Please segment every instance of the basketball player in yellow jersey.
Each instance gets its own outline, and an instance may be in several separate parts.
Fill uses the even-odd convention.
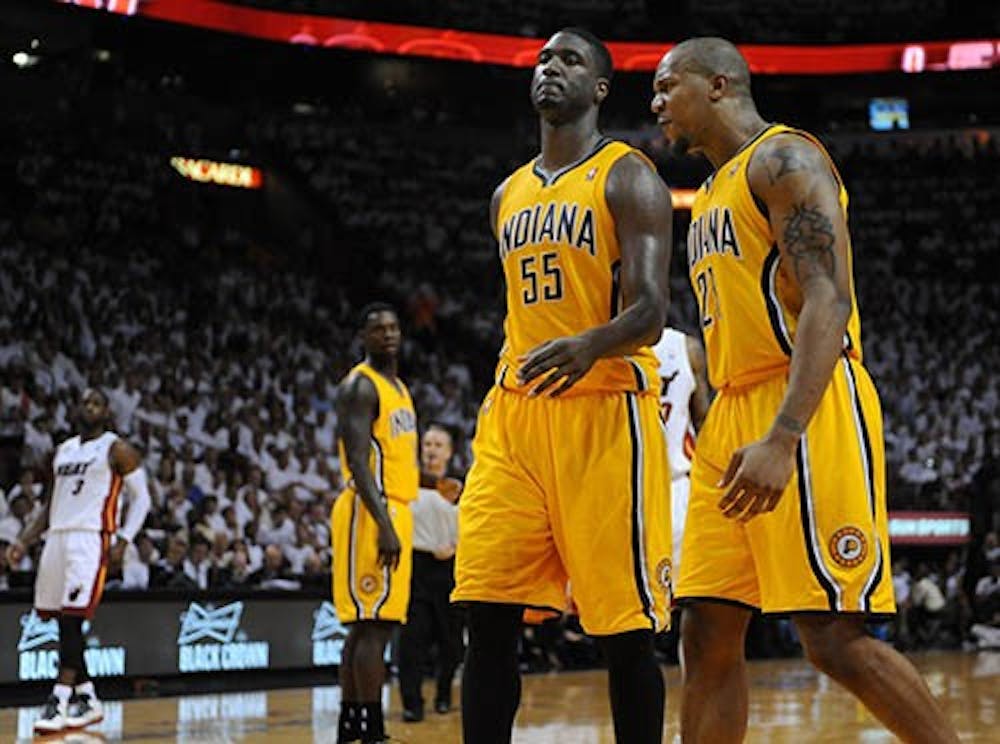
[[[853,287],[846,190],[827,152],[812,135],[762,120],[751,97],[749,67],[733,44],[718,38],[698,38],[681,43],[662,59],[655,74],[651,107],[674,150],[703,153],[717,169],[696,194],[688,243],[689,272],[699,301],[711,383],[718,391],[697,440],[677,597],[684,607],[681,635],[684,666],[682,733],[683,742],[739,742],[746,732],[748,696],[743,646],[751,610],[792,614],[809,661],[853,692],[889,728],[906,742],[953,742],[958,740],[921,678],[905,658],[864,632],[865,617],[895,612],[889,565],[881,411],[876,391],[862,364],[860,327]]]
[[[597,126],[599,106],[608,93],[612,70],[608,49],[588,31],[567,28],[550,38],[539,53],[530,92],[541,121],[541,155],[506,178],[492,197],[491,217],[507,288],[505,334],[494,386],[482,404],[473,447],[474,461],[459,508],[459,533],[454,600],[469,604],[469,641],[462,686],[464,740],[469,744],[509,742],[519,697],[517,649],[522,612],[527,606],[562,609],[569,579],[583,626],[600,641],[609,664],[609,690],[617,740],[623,744],[659,743],[662,739],[664,686],[654,655],[653,636],[668,623],[670,604],[670,526],[669,471],[658,411],[658,366],[648,345],[657,340],[665,320],[672,218],[669,193],[646,158],[622,143],[604,139]]]
[[[338,618],[349,627],[339,671],[342,699],[337,742],[380,742],[386,739],[380,693],[385,674],[384,651],[394,627],[406,619],[411,576],[412,519],[409,504],[418,494],[417,430],[414,408],[407,388],[397,376],[397,360],[401,339],[398,317],[392,306],[373,302],[360,313],[360,333],[366,354],[364,361],[353,368],[341,384],[338,399],[338,446],[346,489],[336,499],[332,514],[333,596]]]

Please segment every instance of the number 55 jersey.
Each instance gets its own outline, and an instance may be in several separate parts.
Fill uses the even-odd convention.
[[[516,389],[515,375],[519,357],[538,345],[555,338],[573,335],[608,322],[622,310],[625,301],[619,281],[621,257],[614,221],[605,197],[606,180],[616,161],[631,153],[646,157],[624,143],[604,138],[582,159],[554,173],[545,175],[533,160],[516,170],[505,184],[496,222],[499,252],[506,286],[507,313],[504,326],[505,338],[497,370],[497,383],[505,389]],[[630,355],[600,360],[566,395],[600,391],[654,391],[658,383],[656,358],[647,346]]]

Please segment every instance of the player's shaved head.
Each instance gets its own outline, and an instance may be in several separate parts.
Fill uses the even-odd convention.
[[[734,44],[722,38],[716,37],[698,37],[682,41],[668,53],[675,68],[711,78],[720,74],[728,79],[730,88],[736,93],[750,97],[750,71],[746,60]]]

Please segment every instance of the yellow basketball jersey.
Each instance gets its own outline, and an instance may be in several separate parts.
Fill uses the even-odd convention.
[[[388,497],[405,502],[416,500],[419,484],[419,472],[417,454],[418,441],[415,410],[408,389],[400,379],[390,380],[363,361],[349,372],[347,379],[357,374],[365,375],[375,386],[378,397],[378,414],[372,426],[372,437],[369,464],[378,489]],[[352,477],[342,440],[338,439],[338,448],[344,482],[351,485]]]
[[[840,203],[846,217],[848,195],[832,161],[819,141],[808,133],[782,125],[772,125],[714,172],[697,191],[692,208],[692,220],[688,238],[688,260],[690,277],[698,302],[706,349],[710,382],[715,389],[750,384],[788,370],[802,300],[779,271],[780,255],[772,229],[750,191],[747,168],[755,149],[769,138],[784,133],[794,133],[816,144],[828,159],[840,186]],[[852,272],[851,287],[852,309],[844,341],[844,351],[861,361],[860,323],[853,283],[852,259],[849,246],[848,267]]]
[[[497,384],[508,390],[527,392],[527,388],[519,389],[515,379],[519,357],[540,344],[558,337],[577,334],[607,322],[625,307],[619,281],[621,257],[613,219],[605,198],[605,186],[609,172],[617,160],[635,150],[623,143],[604,138],[586,157],[548,177],[531,161],[512,173],[504,189],[497,218],[498,246],[506,284],[507,315],[504,323],[505,339],[497,369]],[[656,387],[657,363],[649,347],[641,347],[629,356],[599,359],[587,374],[566,394],[602,391],[647,391]]]

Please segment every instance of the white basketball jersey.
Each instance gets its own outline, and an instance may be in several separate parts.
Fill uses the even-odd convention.
[[[50,510],[50,531],[81,530],[115,532],[117,524],[122,477],[112,469],[110,461],[110,449],[118,437],[114,432],[106,432],[98,437],[87,441],[82,441],[79,435],[66,440],[57,449],[53,464],[54,481]]]
[[[685,334],[667,327],[653,348],[659,364],[661,415],[665,424],[669,460],[673,478],[683,477],[689,473],[694,449],[694,431],[690,418],[690,399],[696,388],[696,382],[688,356]]]

